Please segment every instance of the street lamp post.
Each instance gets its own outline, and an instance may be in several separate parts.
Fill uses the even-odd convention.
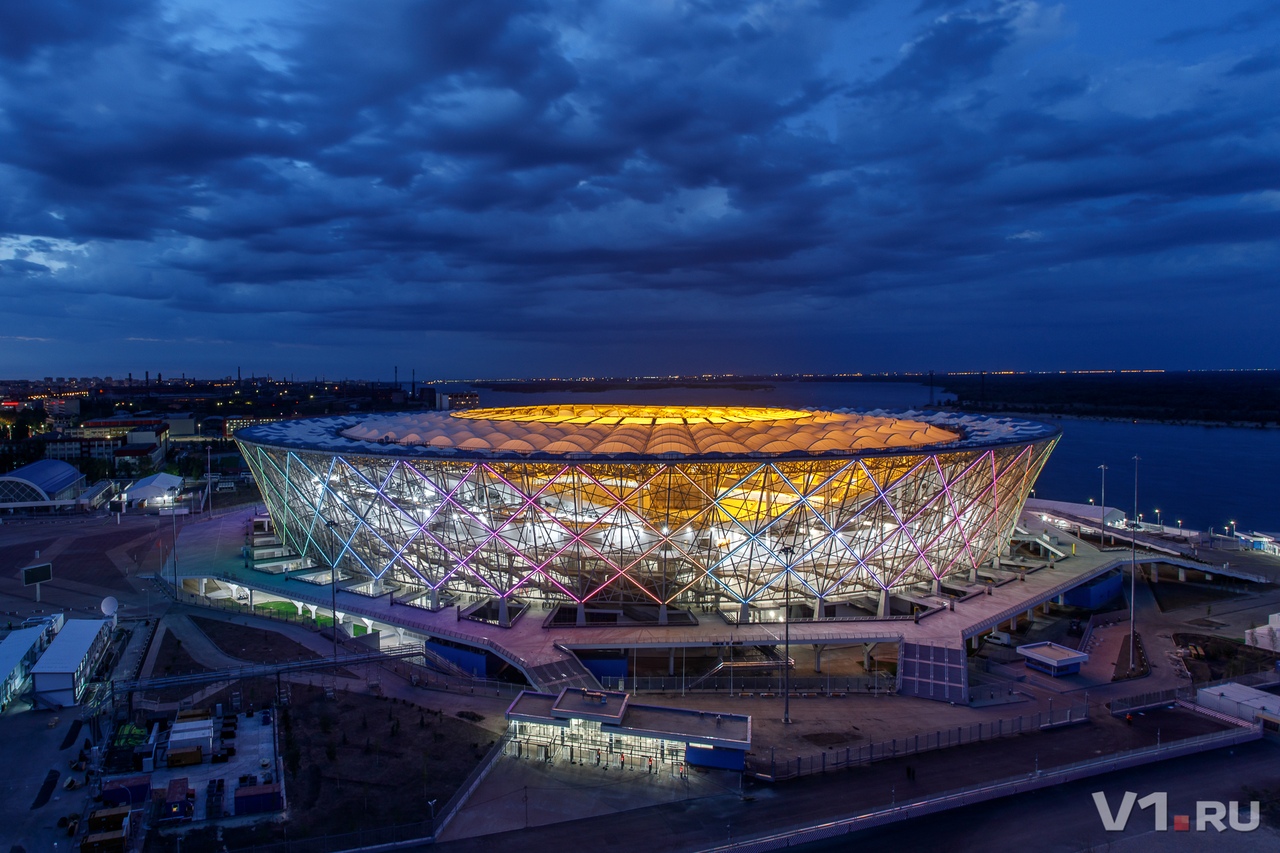
[[[1161,514],[1161,510],[1156,507],[1155,512],[1157,516],[1157,522],[1161,529],[1162,534],[1163,532],[1163,527]]]
[[[1108,467],[1105,463],[1098,466],[1102,473],[1101,478],[1100,520],[1100,548],[1105,546],[1105,514],[1106,510],[1105,499],[1105,475]]]
[[[784,715],[783,720],[784,724],[790,724],[789,706],[790,666],[789,641],[790,599],[789,592],[790,586],[791,560],[794,550],[791,546],[784,546],[778,550],[786,559],[784,584],[785,592],[784,633]]]
[[[213,511],[212,503],[213,499],[213,486],[211,472],[211,447],[206,443],[207,468],[206,481],[206,487],[209,517],[212,517]]]
[[[1137,529],[1136,524],[1131,533],[1131,575],[1130,620],[1129,671],[1131,676],[1135,668],[1135,651],[1136,591],[1136,537]],[[1138,464],[1141,458],[1135,455],[1133,459],[1135,464],[1134,469],[1134,512],[1137,517],[1138,497]]]

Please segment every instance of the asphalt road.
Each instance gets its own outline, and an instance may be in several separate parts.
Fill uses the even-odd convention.
[[[899,798],[914,798],[1031,771],[1035,761],[1046,758],[1046,738],[1054,739],[1055,764],[1090,755],[1098,734],[1082,727],[1040,736],[1016,737],[883,762],[852,770],[775,785],[748,784],[745,798],[731,794],[623,812],[605,817],[568,822],[440,844],[437,849],[451,853],[503,849],[510,844],[533,850],[567,849],[587,838],[607,838],[610,851],[701,850],[749,837],[773,834],[787,827],[814,825],[889,806]],[[1131,773],[1149,773],[1140,780],[1144,794],[1188,775],[1204,774],[1221,764],[1222,780],[1230,779],[1231,790],[1220,784],[1213,790],[1226,793],[1225,799],[1239,798],[1241,780],[1252,779],[1254,786],[1280,788],[1280,767],[1275,763],[1280,747],[1268,740],[1210,753],[1216,759],[1184,759],[1081,783],[1078,804],[1069,796],[1058,807],[1070,807],[1072,823],[1080,832],[1061,833],[1053,816],[1031,822],[1038,830],[1054,825],[1053,839],[1066,845],[1052,849],[1079,850],[1107,841],[1090,795],[1093,790],[1123,791]],[[999,819],[993,824],[968,817],[978,807],[950,812],[936,819],[939,828],[919,839],[920,849],[990,850],[1006,824],[1016,825],[1021,818]],[[1009,800],[1014,815],[1058,801],[1060,787],[1046,794],[1018,796]],[[970,848],[956,847],[945,828],[952,826],[974,827]],[[1043,850],[1047,838],[1035,839],[1031,832],[1028,849]],[[907,829],[905,825],[883,831],[890,840]],[[908,781],[905,768],[911,765],[915,781]],[[912,819],[912,832],[927,821]],[[1171,793],[1171,808],[1180,801]]]
[[[1243,821],[1249,819],[1244,784],[1280,795],[1280,740],[1270,736],[1261,741],[1011,797],[797,848],[812,853],[856,848],[861,853],[946,850],[950,853],[984,853],[996,849],[1060,853],[1101,850],[1123,853],[1157,850],[1178,853],[1226,853],[1280,850],[1280,826],[1275,818],[1264,818],[1260,828],[1251,832],[1228,831],[1178,832],[1172,830],[1173,815],[1188,814],[1194,819],[1196,800],[1240,801]],[[1142,796],[1159,791],[1168,792],[1169,831],[1155,832],[1152,811],[1134,809],[1124,832],[1105,831],[1091,794],[1102,790],[1114,811],[1127,790]]]

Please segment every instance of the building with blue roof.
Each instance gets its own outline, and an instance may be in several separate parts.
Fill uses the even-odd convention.
[[[43,459],[0,476],[0,509],[21,509],[74,507],[85,488],[85,478],[75,467],[61,460]]]

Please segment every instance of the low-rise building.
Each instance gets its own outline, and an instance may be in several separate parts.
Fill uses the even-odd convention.
[[[48,648],[31,669],[32,689],[37,704],[53,708],[72,706],[79,704],[99,658],[108,645],[115,619],[85,620],[68,620]]]

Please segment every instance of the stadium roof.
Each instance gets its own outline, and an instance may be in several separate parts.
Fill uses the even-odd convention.
[[[46,500],[54,500],[57,494],[77,483],[83,477],[75,467],[61,460],[45,459],[21,467],[0,477],[0,480],[16,480],[28,484],[43,493]]]
[[[834,456],[892,453],[914,448],[965,448],[1032,441],[1057,435],[1057,428],[1027,421],[932,412],[830,411],[726,407],[595,406],[574,405],[359,415],[285,421],[248,427],[237,432],[238,439],[260,445],[336,453],[457,458],[572,459],[700,458]]]

